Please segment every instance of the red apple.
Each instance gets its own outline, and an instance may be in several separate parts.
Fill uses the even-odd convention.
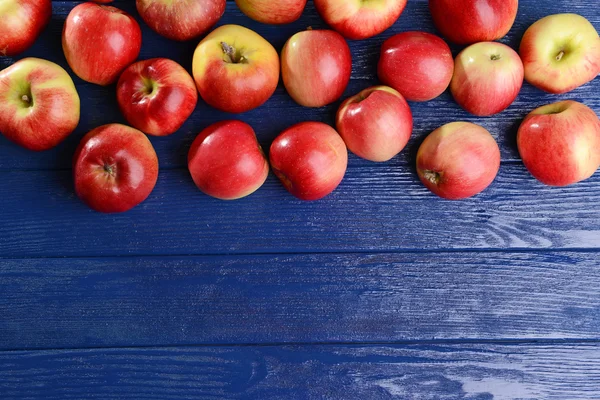
[[[350,50],[347,43],[339,33],[329,30],[307,30],[293,35],[284,45],[281,55],[281,62],[283,82],[289,94],[298,104],[308,107],[321,107],[334,102],[342,96],[349,82],[352,68],[352,60]]]
[[[0,131],[10,140],[28,149],[38,151],[50,149],[64,140],[78,125],[80,114],[80,99],[72,80],[66,71],[60,66],[49,61],[35,58],[25,58],[0,72]]]
[[[135,19],[123,11],[114,7],[87,2],[75,6],[69,14],[65,22],[62,35],[62,43],[64,54],[71,69],[83,80],[101,85],[107,85],[115,82],[122,71],[138,57],[141,47],[141,30]]]
[[[196,38],[208,31],[213,26],[214,26],[224,13],[226,5],[226,0],[136,0],[136,6],[139,13],[142,18],[149,27],[159,34],[172,40],[184,41]]]
[[[203,130],[193,142],[188,155],[188,168],[197,187],[206,194],[222,200],[234,200],[250,195],[263,185],[268,175],[269,166],[265,156],[256,138],[255,133],[251,126],[241,121],[232,120],[215,123]]]
[[[233,113],[242,113],[258,107],[266,102],[273,95],[279,80],[279,60],[277,52],[269,42],[253,31],[238,25],[224,25],[214,30],[200,42],[194,53],[193,60],[193,75],[200,94],[206,103],[220,110]]]
[[[504,37],[510,30],[516,18],[518,7],[518,0],[429,0],[429,8],[435,25],[445,38],[457,44],[470,44],[478,42],[493,41]]]
[[[600,72],[600,38],[594,26],[584,17],[574,14],[558,14],[545,17],[535,23],[525,32],[520,47],[520,53],[524,66],[526,80],[538,88],[550,93],[559,94],[568,92],[594,79]]]
[[[519,93],[523,83],[524,72],[521,60],[516,52],[506,45],[496,42],[482,42],[470,46],[462,51],[456,58],[454,73],[450,87],[453,97],[462,108],[471,113],[478,116],[489,116],[501,112],[513,103]]]
[[[529,114],[525,119],[518,130],[517,141],[519,152],[526,167],[534,177],[546,185],[559,186],[564,186],[576,183],[589,178],[600,166],[600,122],[593,110],[583,104],[573,101],[563,101],[538,108]]]
[[[145,200],[153,190],[158,177],[158,158],[147,136],[138,130],[121,124],[109,124],[94,129],[84,136],[75,153],[73,163],[73,169],[76,193],[88,206],[97,211],[107,213],[124,212],[134,207]]]
[[[352,39],[366,39],[377,35],[388,29],[397,21],[407,4],[407,0],[314,0],[315,6],[318,12],[327,24],[347,38]]]
[[[259,22],[267,24],[289,24],[299,19],[305,7],[307,0],[279,0],[275,1],[271,0],[236,0],[237,5],[244,14],[253,19]]]
[[[343,140],[334,129],[327,125],[319,122],[304,122],[293,126],[282,132],[273,142],[270,149],[270,161],[274,172],[290,193],[302,200],[318,200],[331,193],[342,182],[347,166],[348,154]]]
[[[440,37],[424,32],[405,32],[393,36],[384,42],[382,48],[378,66],[379,79],[385,84],[397,90],[409,101],[428,101],[441,95],[448,87],[452,78],[454,67],[454,60],[450,48]]]
[[[411,135],[413,126],[412,114],[410,108],[402,95],[395,90],[385,86],[376,86],[364,90],[343,102],[337,113],[336,124],[337,130],[350,151],[359,156],[368,160],[378,162],[387,161],[399,153],[406,145]]]
[[[14,56],[28,49],[35,41],[49,22],[52,10],[51,0],[0,0],[0,56]]]
[[[497,143],[488,131],[482,127],[468,122],[453,122],[437,129],[428,136],[419,148],[417,155],[417,169],[418,175],[424,185],[435,194],[443,198],[454,200],[467,198],[478,194],[491,184],[499,171],[500,163],[500,152]]]
[[[183,67],[171,60],[162,58],[156,58],[135,63],[128,67],[121,76],[117,85],[117,97],[120,108],[129,123],[134,127],[150,135],[163,136],[171,134],[178,130],[193,112],[197,103],[197,92],[195,84],[192,78]]]

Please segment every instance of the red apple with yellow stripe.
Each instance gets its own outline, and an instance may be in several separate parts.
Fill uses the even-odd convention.
[[[52,4],[51,0],[0,0],[0,56],[14,56],[28,49],[36,40],[48,23],[51,17],[52,8]]]

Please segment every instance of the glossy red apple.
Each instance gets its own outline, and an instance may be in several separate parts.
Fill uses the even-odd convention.
[[[318,122],[305,122],[293,126],[282,132],[272,143],[269,154],[271,165],[275,174],[290,193],[302,200],[318,200],[331,193],[341,182],[345,174],[348,158],[347,149],[342,139],[335,130],[328,125]]]
[[[0,72],[0,132],[10,140],[28,149],[38,151],[50,149],[64,140],[78,125],[80,114],[80,100],[73,82],[68,74],[62,67],[49,61],[35,58],[24,58]]]
[[[291,23],[299,19],[305,7],[307,0],[279,0],[275,1],[271,0],[236,0],[237,5],[244,14],[253,19],[259,22],[267,24],[276,24],[278,25]]]
[[[135,63],[128,67],[121,76],[117,85],[117,99],[121,110],[129,123],[134,127],[150,135],[163,136],[171,134],[178,130],[194,111],[198,99],[196,87],[192,78],[183,67],[171,60],[162,58],[156,58]]]
[[[253,31],[238,25],[225,25],[216,29],[203,39],[195,50],[193,60],[193,75],[200,94],[206,103],[220,110],[233,113],[242,113],[258,107],[266,102],[273,95],[279,80],[279,60],[277,52],[269,42]]]
[[[226,0],[136,0],[136,6],[139,13],[146,24],[157,33],[172,40],[183,41],[190,40],[198,37],[206,32],[217,23],[224,13],[226,5]]]
[[[440,37],[424,32],[405,32],[393,36],[384,42],[382,48],[378,66],[378,76],[383,83],[397,90],[409,101],[428,101],[441,95],[448,87],[452,78],[454,67],[454,60],[450,48]]]
[[[566,93],[596,78],[600,72],[600,38],[594,26],[582,16],[574,14],[558,14],[545,17],[538,21],[528,28],[523,37],[520,47],[520,55],[523,61],[525,72],[525,79],[531,84],[544,91],[555,94]]]
[[[141,31],[137,22],[129,14],[117,8],[88,2],[75,6],[69,14],[65,22],[62,35],[62,44],[65,56],[69,65],[76,75],[86,81],[101,85],[107,85],[115,82],[123,70],[138,58],[141,47]]]
[[[392,26],[399,18],[406,6],[408,0],[315,0],[314,3],[318,12],[327,24],[347,38],[352,39],[365,39],[378,35]]]
[[[516,18],[518,7],[518,0],[429,0],[429,7],[434,24],[446,39],[457,44],[470,44],[479,42],[492,41],[502,38],[509,32]]]
[[[293,35],[284,45],[281,55],[282,78],[286,89],[289,94],[298,104],[308,107],[321,107],[334,102],[342,96],[349,82],[352,68],[352,60],[350,50],[345,40],[339,33],[329,30],[307,30]]]
[[[501,112],[513,103],[520,91],[523,83],[524,74],[523,65],[517,53],[506,45],[496,42],[482,42],[470,46],[462,51],[456,58],[454,73],[450,87],[453,97],[462,108],[471,113],[478,116],[489,116]]]
[[[528,115],[519,128],[517,139],[519,152],[526,167],[534,177],[546,185],[559,186],[564,186],[576,183],[591,177],[600,166],[600,122],[593,110],[583,104],[573,101],[563,101],[538,108]]]
[[[208,127],[199,134],[192,144],[188,156],[188,168],[197,187],[206,194],[222,200],[234,200],[250,195],[263,185],[268,175],[269,167],[267,160],[256,138],[255,132],[250,125],[241,121],[231,120],[216,123]]]
[[[121,124],[109,124],[94,129],[84,136],[75,153],[73,163],[73,170],[76,193],[88,206],[97,211],[107,213],[124,212],[134,207],[145,200],[151,193],[156,183],[158,176],[158,159],[154,149],[147,136],[138,130]]]
[[[394,89],[384,86],[379,86],[366,89],[343,102],[337,113],[336,122],[337,130],[350,151],[359,156],[368,160],[378,162],[388,161],[404,149],[411,135],[413,126],[413,120],[410,108],[403,96]]]
[[[21,53],[31,47],[48,23],[51,17],[52,7],[51,0],[0,0],[0,56],[13,56]]]
[[[467,198],[476,195],[488,187],[494,180],[499,170],[500,164],[500,152],[497,143],[488,131],[481,126],[466,122],[453,122],[437,129],[428,136],[419,148],[417,155],[417,170],[419,177],[424,185],[435,194],[443,198],[454,200]]]

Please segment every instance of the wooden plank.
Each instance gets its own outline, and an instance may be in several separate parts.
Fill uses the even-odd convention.
[[[115,215],[104,215],[90,210],[74,194],[70,171],[32,171],[0,172],[0,255],[5,257],[54,256],[165,255],[171,254],[292,253],[346,251],[381,251],[412,250],[533,248],[600,248],[600,209],[594,205],[600,201],[600,175],[568,188],[550,188],[536,182],[521,165],[504,165],[493,185],[475,198],[459,202],[443,201],[432,194],[419,182],[413,171],[397,166],[356,168],[348,173],[339,188],[320,202],[302,202],[289,195],[273,175],[254,195],[235,202],[225,202],[205,196],[195,187],[186,170],[168,170],[160,174],[157,186],[147,201],[129,212]]]
[[[492,118],[476,118],[461,110],[448,92],[434,101],[422,104],[416,103],[411,104],[415,118],[415,128],[412,139],[405,151],[391,163],[412,164],[419,144],[428,133],[445,123],[457,120],[466,120],[482,124],[495,136],[501,146],[503,161],[519,161],[515,140],[517,128],[523,117],[535,107],[565,98],[582,100],[600,114],[600,99],[596,94],[600,89],[599,79],[571,93],[561,96],[548,95],[526,84],[517,101],[506,111]],[[203,128],[218,120],[236,118],[244,120],[254,127],[261,142],[266,149],[279,132],[292,124],[307,120],[317,120],[333,124],[338,103],[321,109],[310,109],[297,106],[281,86],[273,97],[265,106],[240,116],[219,112],[201,102],[192,116],[179,132],[167,138],[151,138],[164,168],[185,167],[187,151],[191,142]],[[81,137],[96,126],[111,122],[124,122],[116,104],[113,86],[105,88],[83,83],[79,78],[75,79],[82,101],[82,118],[78,129],[60,147],[44,153],[33,153],[20,149],[0,136],[0,169],[59,169],[70,168],[72,154]],[[344,97],[351,95],[376,82],[376,69],[381,43],[392,34],[408,30],[435,31],[425,1],[411,1],[399,21],[387,32],[372,39],[350,42],[354,60],[353,79]],[[582,0],[574,4],[568,0],[559,0],[540,6],[534,2],[521,2],[519,15],[512,31],[503,41],[516,49],[524,31],[531,23],[545,15],[557,12],[577,12],[589,18],[594,25],[600,29],[600,13],[595,0]],[[276,27],[256,23],[243,15],[234,3],[230,1],[225,15],[219,24],[233,23],[243,25],[255,30],[269,40],[279,51],[289,36],[309,26],[320,28],[327,27],[318,16],[311,1],[300,20],[292,24]],[[64,20],[75,2],[55,1],[53,18],[48,28],[32,49],[22,55],[47,58],[68,68],[62,52],[60,37]],[[143,30],[143,46],[140,58],[169,57],[181,63],[190,71],[193,51],[198,42],[177,43],[160,37],[141,22]],[[133,1],[117,1],[115,4],[137,16]],[[356,157],[350,157],[350,166],[366,166],[371,164]],[[13,59],[0,57],[0,69],[10,65]],[[454,47],[455,54],[460,48]]]
[[[108,349],[0,353],[0,390],[3,400],[40,399],[48,400],[89,399],[251,399],[380,400],[387,399],[450,400],[464,399],[527,400],[552,399],[586,400],[597,399],[600,392],[600,345],[594,344],[541,345],[527,344],[476,344],[397,346],[307,346],[277,347]]]
[[[532,253],[476,253],[459,253],[284,255],[205,257],[185,257],[0,260],[0,350],[113,346],[151,346],[162,345],[327,342],[367,342],[448,339],[535,339],[600,338],[600,261],[597,254],[584,252]]]

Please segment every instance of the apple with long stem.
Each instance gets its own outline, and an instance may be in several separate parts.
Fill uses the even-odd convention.
[[[377,86],[366,89],[344,101],[337,112],[336,123],[337,130],[349,149],[358,156],[371,161],[380,162],[387,161],[402,151],[410,138],[413,127],[413,119],[409,105],[400,93],[390,87],[382,86]]]
[[[254,31],[238,25],[224,25],[214,30],[201,41],[194,52],[193,61],[193,76],[200,94],[206,103],[220,110],[233,113],[242,113],[258,107],[266,102],[273,95],[279,80],[279,60],[277,52],[270,43]]]
[[[600,72],[600,38],[594,26],[585,18],[576,14],[558,14],[545,17],[538,21],[528,28],[522,39],[519,52],[524,65],[525,79],[534,86],[549,93],[559,94],[568,92],[594,79]]]
[[[35,58],[24,58],[0,72],[0,132],[10,140],[28,149],[38,151],[46,150],[56,146],[75,130],[78,124],[80,116],[80,99],[72,79],[64,69],[58,65],[49,61]]]
[[[0,56],[13,56],[21,53],[31,47],[36,40],[47,25],[50,20],[52,11],[52,4],[51,0],[2,0],[0,3]]]
[[[483,191],[493,182],[500,168],[500,151],[496,142],[489,132],[481,126],[466,122],[452,122],[441,127],[429,134],[420,147],[417,154],[417,169],[418,175],[424,185],[435,194],[445,199],[456,200],[471,197]]]
[[[141,29],[133,17],[118,8],[87,2],[75,6],[68,15],[64,25],[62,36],[62,45],[65,56],[69,65],[75,74],[85,81],[101,85],[108,85],[115,82],[123,70],[138,58],[141,47]]]
[[[525,165],[532,175],[541,182],[547,185],[558,186],[564,186],[573,184],[589,178],[600,166],[600,121],[594,111],[582,103],[571,101],[563,101],[537,108],[528,115],[522,123],[518,131],[517,140],[519,152]]]
[[[84,136],[75,153],[73,161],[73,173],[76,193],[88,206],[97,211],[107,213],[114,213],[127,211],[144,201],[154,189],[158,176],[158,159],[155,151],[147,136],[138,130],[121,124],[108,124],[94,129]]]
[[[117,98],[120,109],[130,124],[134,127],[150,135],[159,136],[169,135],[178,130],[189,117],[195,109],[198,97],[196,87],[192,78],[184,68],[174,61],[162,58],[155,58],[134,63],[125,70],[119,79],[117,86]]]

